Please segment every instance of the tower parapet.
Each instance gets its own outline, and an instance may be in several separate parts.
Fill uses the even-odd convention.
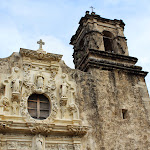
[[[141,72],[142,68],[134,65],[138,59],[134,57],[129,56],[126,37],[124,35],[124,29],[125,23],[121,20],[114,19],[114,20],[103,18],[99,15],[95,14],[93,11],[90,15],[88,10],[85,15],[79,22],[79,26],[75,34],[76,35],[73,35],[71,39],[70,44],[74,46],[74,51],[73,56],[74,60],[75,68],[83,71],[87,71],[91,68],[95,67],[103,70],[111,70],[115,68],[124,70],[129,71],[133,73],[139,73],[143,75],[146,75],[147,73],[142,71]]]

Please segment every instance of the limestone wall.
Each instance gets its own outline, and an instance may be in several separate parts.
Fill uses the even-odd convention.
[[[76,101],[78,106],[81,113],[81,118],[83,122],[89,125],[90,129],[87,135],[83,138],[82,142],[84,150],[135,150],[139,149],[148,150],[150,146],[150,139],[149,128],[149,111],[150,101],[146,86],[145,84],[144,77],[135,75],[125,72],[121,70],[116,70],[108,71],[106,70],[92,69],[87,73],[75,70],[72,71],[65,68],[62,70],[68,73],[73,77],[77,84],[77,94]]]

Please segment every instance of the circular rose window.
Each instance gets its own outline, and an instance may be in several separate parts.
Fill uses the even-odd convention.
[[[47,118],[49,116],[50,112],[50,104],[49,99],[45,96],[41,94],[32,94],[28,99],[28,111],[32,118],[39,119],[39,120],[43,120]]]

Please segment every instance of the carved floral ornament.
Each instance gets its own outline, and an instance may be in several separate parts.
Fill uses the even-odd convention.
[[[2,100],[2,104],[4,108],[4,111],[9,111],[10,105],[10,103],[7,97],[3,97]]]

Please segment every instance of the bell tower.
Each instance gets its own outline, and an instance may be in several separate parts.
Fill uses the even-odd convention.
[[[95,12],[89,13],[89,11],[86,11],[86,13],[84,17],[82,17],[79,23],[79,26],[75,34],[75,35],[72,36],[70,44],[74,46],[74,51],[73,56],[74,60],[75,68],[84,71],[88,71],[91,65],[92,66],[96,66],[101,69],[104,64],[101,62],[105,60],[105,68],[106,68],[106,63],[112,63],[112,58],[114,63],[114,61],[119,61],[120,58],[124,61],[130,60],[130,63],[134,64],[137,60],[136,58],[130,57],[129,56],[126,37],[124,35],[124,27],[125,25],[123,21],[114,19],[114,20],[103,18],[99,15],[95,14]]]

